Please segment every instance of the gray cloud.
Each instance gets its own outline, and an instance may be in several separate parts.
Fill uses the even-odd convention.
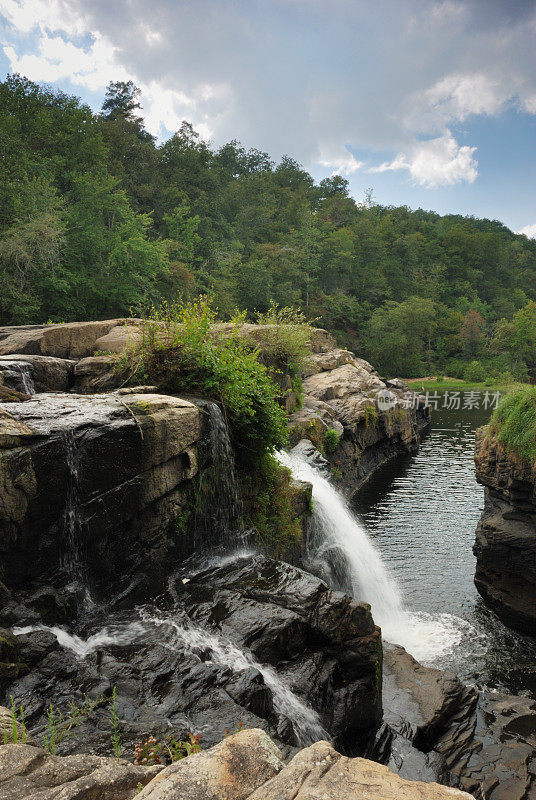
[[[210,133],[218,144],[233,137],[278,156],[287,151],[308,165],[321,161],[334,167],[356,168],[345,147],[391,152],[394,160],[384,168],[405,168],[419,182],[418,166],[427,154],[418,143],[423,135],[437,138],[436,146],[427,148],[437,159],[451,159],[456,165],[455,180],[463,180],[462,162],[474,179],[475,162],[453,149],[451,128],[474,113],[494,115],[511,103],[536,112],[535,3],[521,0],[446,0],[432,3],[427,0],[383,0],[357,3],[353,0],[157,0],[145,0],[74,0],[63,2],[65,15],[83,20],[82,27],[113,45],[115,62],[144,86],[146,103],[153,128],[159,117],[169,125],[183,115]]]

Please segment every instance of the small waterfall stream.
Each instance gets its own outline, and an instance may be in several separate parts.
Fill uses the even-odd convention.
[[[168,647],[185,646],[191,650],[209,650],[212,661],[237,673],[253,667],[261,673],[266,684],[272,692],[274,709],[278,715],[287,719],[292,726],[298,745],[304,747],[322,739],[329,740],[329,735],[322,726],[318,714],[308,706],[289,688],[272,667],[257,662],[251,653],[238,647],[228,639],[187,622],[182,624],[172,617],[161,618],[142,612],[142,619],[157,626],[166,628],[173,633],[172,639],[168,641]]]
[[[351,593],[357,599],[370,603],[375,622],[382,628],[383,639],[402,646],[418,660],[429,662],[453,648],[461,639],[460,620],[448,614],[432,615],[412,612],[405,606],[398,585],[382,560],[380,553],[342,495],[319,470],[302,457],[281,451],[277,456],[280,463],[289,468],[295,478],[311,483],[313,487],[313,520],[307,555],[311,571],[323,578],[332,587]]]
[[[240,522],[241,508],[233,447],[229,435],[229,430],[220,406],[216,402],[204,400],[198,403],[208,417],[208,437],[204,444],[211,465],[201,474],[199,489],[203,499],[202,507],[199,507],[196,516],[196,526],[199,530],[197,551],[201,550],[208,540],[210,544],[236,544],[241,542]],[[209,537],[204,536],[206,532],[210,533]]]
[[[29,362],[14,360],[0,360],[0,368],[6,386],[29,395],[33,395],[36,393],[33,367]]]

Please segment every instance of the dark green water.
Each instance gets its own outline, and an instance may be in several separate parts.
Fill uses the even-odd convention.
[[[432,429],[416,456],[400,459],[377,474],[356,498],[355,507],[402,591],[406,607],[411,611],[449,619],[457,635],[453,637],[453,645],[440,655],[427,661],[435,666],[452,669],[467,682],[512,693],[525,693],[536,697],[536,641],[507,629],[484,604],[474,587],[473,580],[475,561],[472,551],[475,529],[483,504],[483,488],[476,483],[473,460],[474,431],[487,421],[488,414],[480,410],[434,412]]]

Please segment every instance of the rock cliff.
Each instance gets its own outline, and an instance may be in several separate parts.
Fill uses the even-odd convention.
[[[494,439],[489,437],[485,428],[477,432],[475,458],[477,480],[485,487],[485,503],[482,515],[477,527],[474,550],[477,560],[475,584],[482,597],[506,624],[536,637],[536,479],[531,467],[513,459]]]

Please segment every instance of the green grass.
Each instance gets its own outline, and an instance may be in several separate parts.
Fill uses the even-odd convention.
[[[497,439],[509,454],[520,460],[524,464],[533,467],[536,463],[536,386],[525,386],[505,396],[493,414],[488,431],[488,437]]]
[[[489,390],[498,391],[505,394],[518,390],[529,385],[516,382],[508,384],[497,382],[492,379],[480,382],[473,382],[447,377],[442,379],[432,378],[426,380],[418,379],[409,379],[406,381],[412,390],[416,392],[439,392],[447,390],[466,391],[474,390],[481,391]]]

